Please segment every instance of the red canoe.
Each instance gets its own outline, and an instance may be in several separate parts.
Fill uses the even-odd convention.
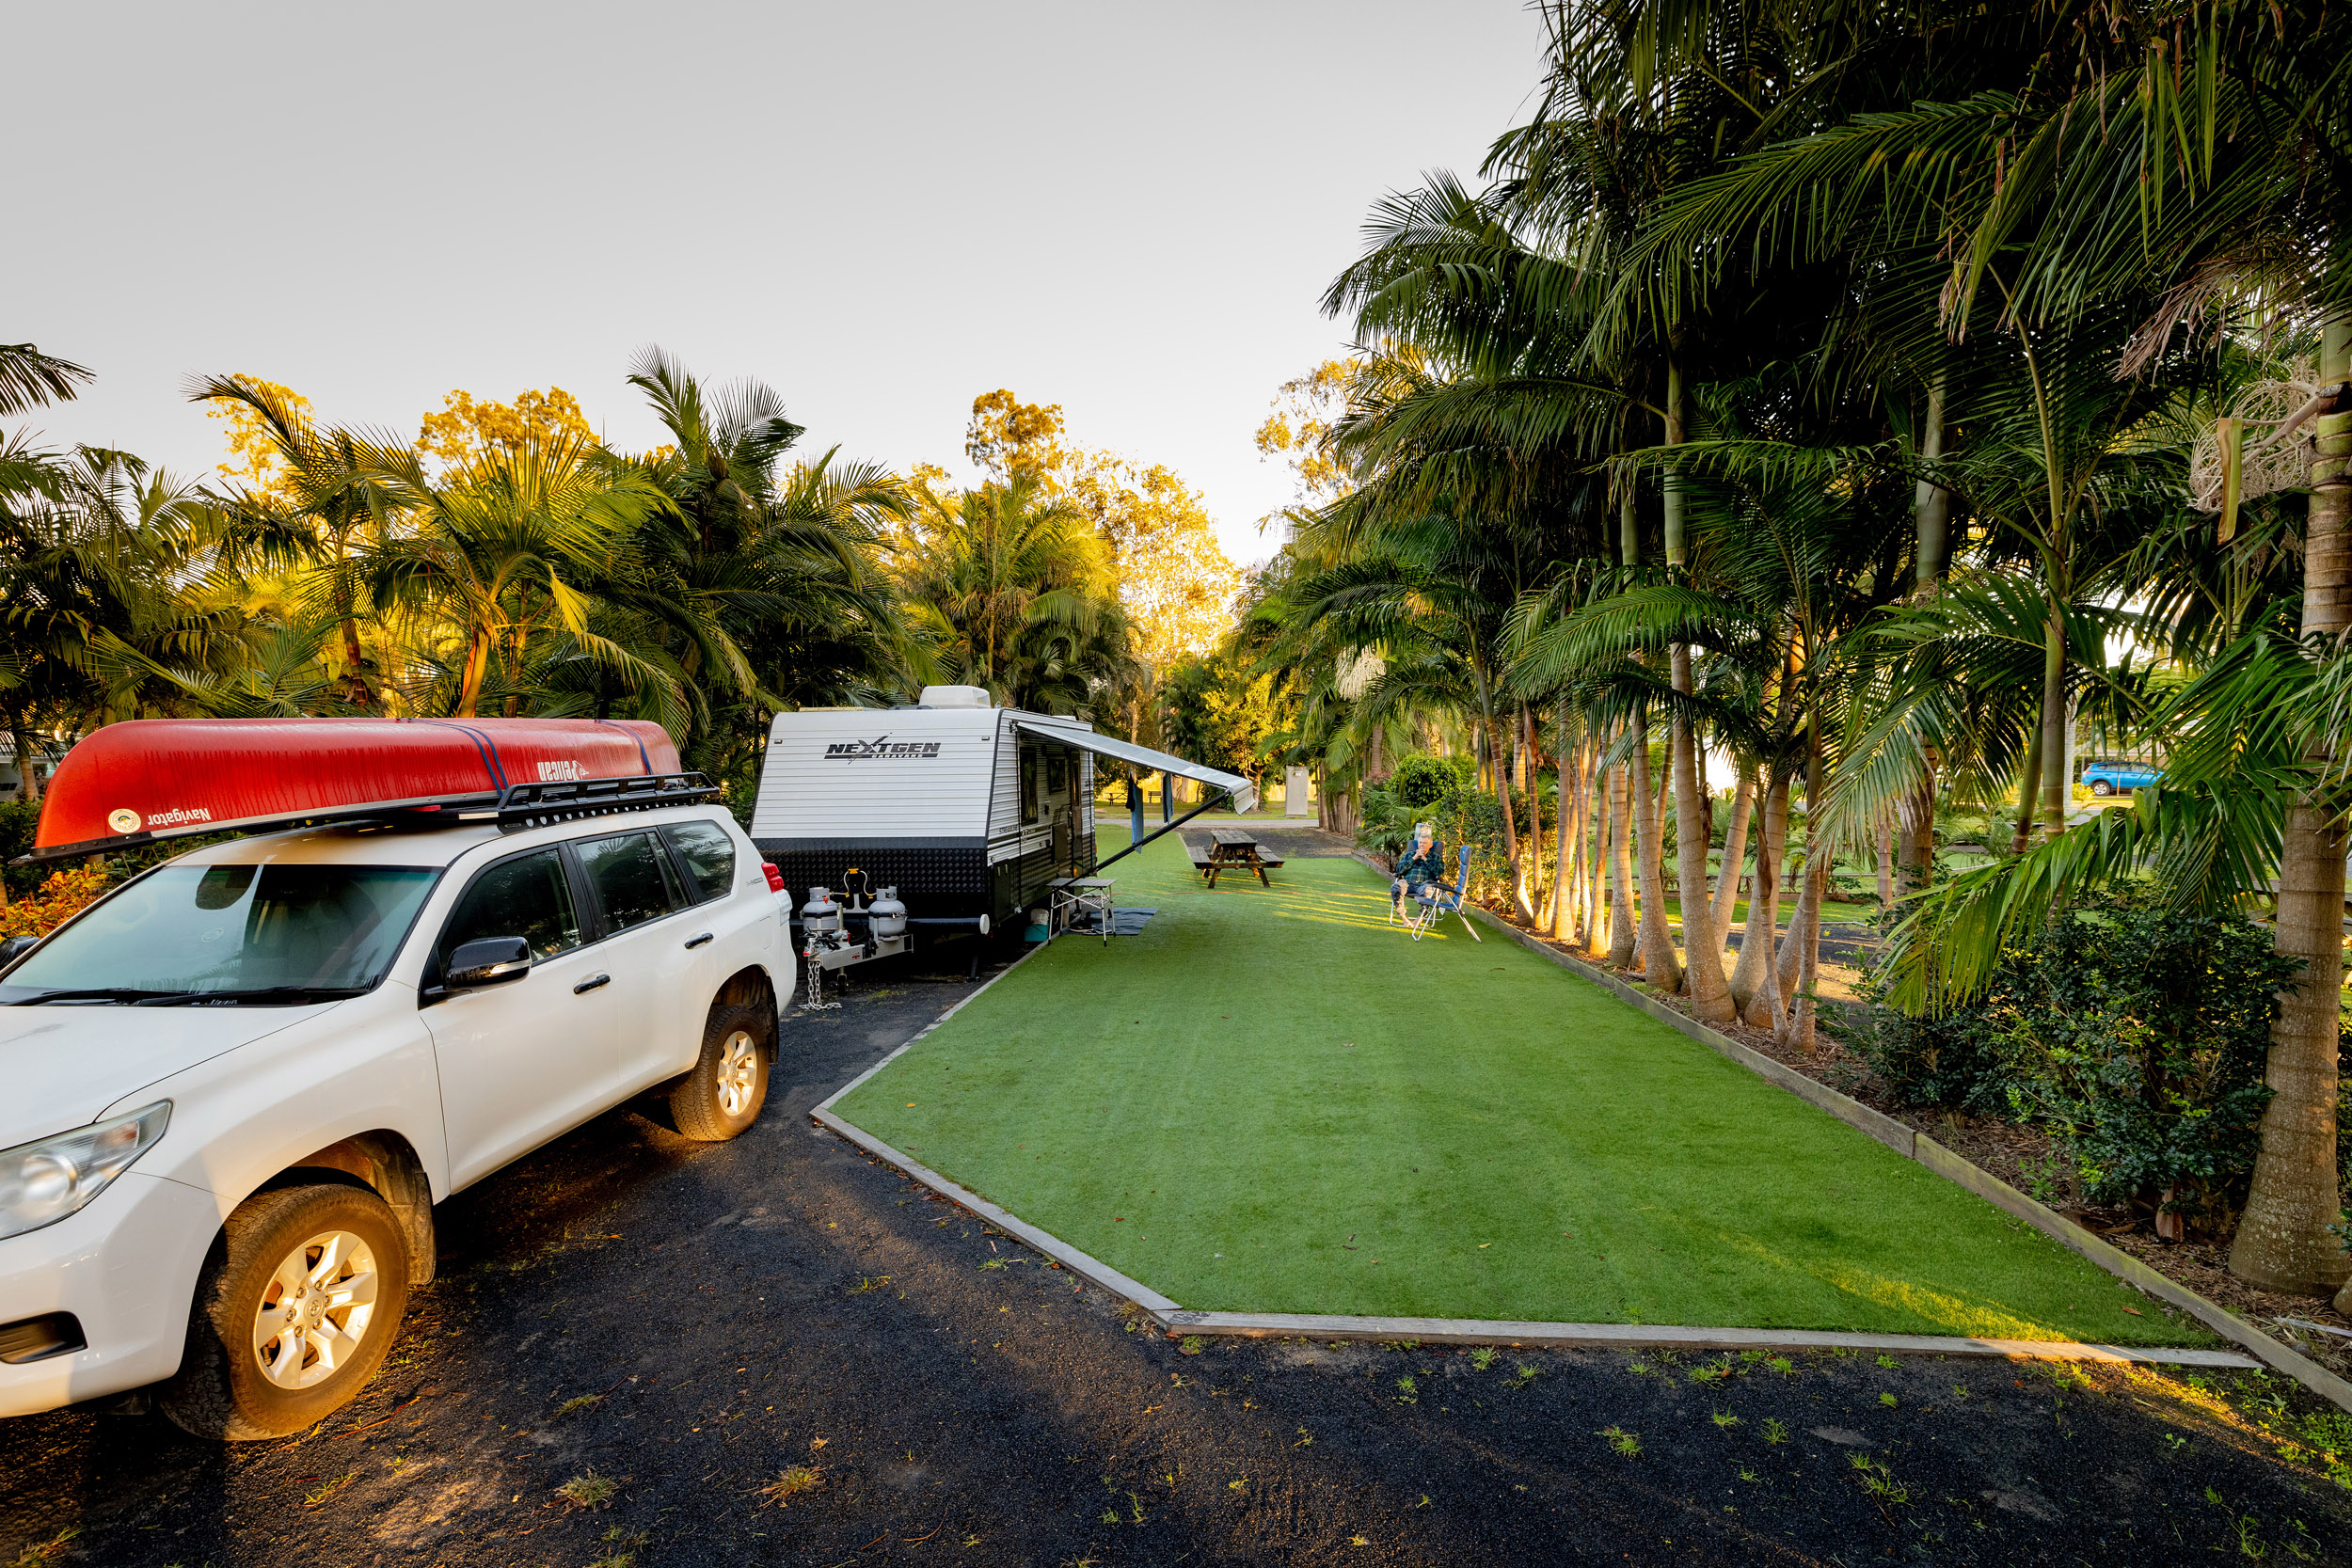
[[[514,784],[676,773],[680,768],[675,744],[652,722],[527,719],[422,720],[316,718],[128,721],[101,728],[69,750],[56,769],[43,801],[34,848],[38,858],[101,850],[133,842],[261,826],[320,814],[356,815],[353,808],[379,806],[389,811],[497,794]]]

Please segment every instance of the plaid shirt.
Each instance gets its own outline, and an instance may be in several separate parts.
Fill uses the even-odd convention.
[[[1412,842],[1395,863],[1393,876],[1412,887],[1425,883],[1444,884],[1447,880],[1445,854],[1441,846],[1434,837],[1425,852],[1415,852],[1417,841]]]

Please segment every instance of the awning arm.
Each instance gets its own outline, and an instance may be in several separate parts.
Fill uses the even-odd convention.
[[[1096,872],[1180,827],[1196,816],[1211,809],[1216,802],[1213,797],[1200,805],[1104,860],[1097,861],[1095,867]]]

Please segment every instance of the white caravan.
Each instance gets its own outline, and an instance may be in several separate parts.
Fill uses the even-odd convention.
[[[1198,781],[1247,812],[1256,802],[1251,785],[1243,778],[1095,732],[1089,721],[991,705],[987,692],[973,687],[930,687],[914,706],[885,709],[817,709],[779,714],[773,722],[750,829],[752,838],[795,897],[811,889],[841,890],[858,871],[867,893],[895,887],[914,927],[1000,928],[1041,903],[1054,878],[1089,876],[1097,867],[1093,804],[1096,758]]]

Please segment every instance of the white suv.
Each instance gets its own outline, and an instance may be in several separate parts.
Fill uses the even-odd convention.
[[[0,972],[0,1417],[156,1385],[166,1413],[199,1435],[251,1439],[300,1431],[350,1399],[379,1366],[397,1333],[409,1289],[434,1273],[433,1204],[622,1101],[665,1084],[677,1131],[695,1139],[731,1138],[752,1125],[764,1101],[779,1014],[796,976],[771,871],[723,808],[685,804],[511,828],[349,828],[280,833],[199,849],[128,881]]]

